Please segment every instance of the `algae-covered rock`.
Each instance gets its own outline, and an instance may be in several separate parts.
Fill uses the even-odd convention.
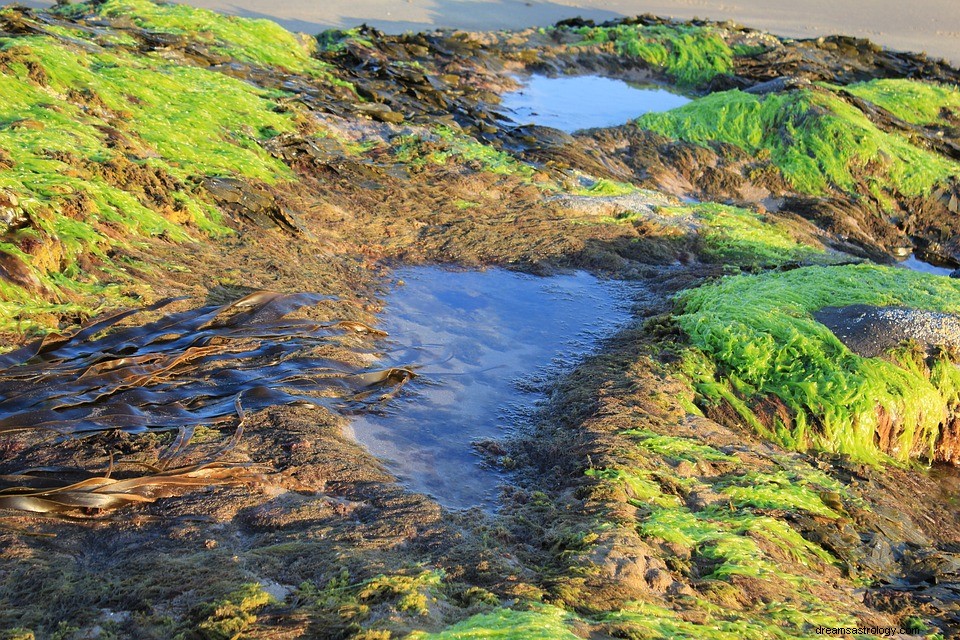
[[[679,139],[700,144],[722,142],[734,145],[752,153],[766,152],[798,193],[821,195],[831,188],[850,192],[862,186],[879,197],[913,196],[928,193],[943,180],[960,172],[960,165],[911,144],[901,133],[882,130],[864,114],[828,90],[803,89],[759,96],[737,91],[716,93],[664,114],[648,114],[638,119],[639,126]]]
[[[909,349],[892,353],[890,361],[853,354],[819,319],[830,320],[834,327],[844,326],[827,307],[866,305],[886,307],[900,305],[925,311],[911,312],[880,310],[867,316],[880,334],[865,355],[879,355],[879,347],[900,345],[899,336],[929,343],[947,341],[948,348],[956,338],[954,314],[960,311],[960,286],[954,280],[897,269],[865,266],[809,267],[784,273],[733,277],[682,294],[677,321],[710,364],[691,361],[688,373],[707,402],[730,402],[739,415],[762,434],[792,448],[815,448],[845,453],[869,462],[880,462],[887,454],[902,461],[917,456],[930,460],[953,460],[957,456],[950,436],[957,413],[956,393],[960,377],[946,350],[935,354],[930,362],[916,359]],[[759,421],[754,412],[760,400],[771,394],[784,402],[790,411],[789,417],[764,415]],[[848,329],[841,329],[840,337],[852,337]]]
[[[275,602],[274,598],[264,590],[260,584],[248,584],[216,601],[200,608],[197,613],[198,622],[192,636],[206,640],[231,640],[242,636],[257,619],[256,612],[269,604]]]

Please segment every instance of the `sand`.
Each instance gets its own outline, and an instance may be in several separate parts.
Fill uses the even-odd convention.
[[[960,64],[960,7],[955,0],[771,0],[558,0],[290,0],[281,3],[275,0],[191,0],[189,4],[231,14],[272,18],[292,30],[316,33],[328,28],[354,26],[365,22],[389,33],[447,27],[475,30],[510,29],[550,25],[559,20],[576,16],[601,20],[642,13],[649,13],[686,19],[697,17],[718,20],[732,20],[788,37],[813,37],[838,33],[867,38],[893,49],[920,51]],[[27,1],[27,6],[46,6],[49,2]]]

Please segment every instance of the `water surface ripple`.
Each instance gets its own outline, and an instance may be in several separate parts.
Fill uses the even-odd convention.
[[[403,394],[388,405],[385,413],[358,415],[351,424],[356,437],[411,489],[429,494],[449,508],[491,507],[499,477],[495,471],[484,467],[470,445],[476,440],[502,437],[523,422],[543,395],[540,391],[551,374],[565,371],[628,320],[630,302],[626,283],[600,280],[584,272],[545,278],[492,269],[485,271],[449,271],[432,267],[400,269],[396,274],[404,283],[389,294],[382,327],[390,336],[383,366],[420,364],[419,376],[405,387]]]

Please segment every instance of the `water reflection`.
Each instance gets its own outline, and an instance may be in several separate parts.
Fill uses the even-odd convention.
[[[915,254],[911,253],[908,257],[899,263],[900,266],[915,271],[935,275],[949,276],[954,270],[953,268],[939,266],[919,259]]]
[[[385,365],[422,364],[420,374],[402,397],[390,403],[387,414],[358,416],[351,424],[356,438],[378,457],[412,489],[433,495],[440,503],[453,509],[492,504],[499,477],[495,471],[482,467],[470,444],[477,439],[503,437],[542,396],[529,390],[551,370],[566,369],[629,319],[629,300],[623,283],[599,280],[585,273],[542,278],[499,270],[453,272],[429,266],[399,270],[396,275],[406,283],[389,294],[382,327],[390,334]]]
[[[597,76],[548,77],[539,75],[534,75],[523,79],[524,85],[517,91],[502,95],[502,105],[518,123],[546,126],[570,132],[582,129],[620,125],[649,112],[666,111],[686,104],[690,99],[661,88],[634,86],[623,81]]]

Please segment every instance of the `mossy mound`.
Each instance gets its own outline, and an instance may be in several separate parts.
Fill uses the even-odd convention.
[[[746,267],[767,268],[791,263],[806,264],[827,262],[835,258],[826,252],[809,237],[800,237],[781,220],[739,207],[710,203],[699,203],[672,207],[657,207],[655,215],[657,220],[667,225],[691,229],[696,235],[699,242],[696,253],[703,259],[719,263]],[[646,218],[641,215],[627,215],[617,219],[623,221]]]
[[[58,24],[47,28],[36,25],[32,35],[0,38],[0,187],[17,202],[18,214],[9,223],[1,248],[7,277],[0,288],[0,330],[25,330],[54,323],[59,316],[85,316],[102,304],[115,305],[144,295],[124,272],[123,250],[138,238],[161,237],[180,242],[230,232],[216,206],[200,186],[204,178],[228,176],[269,184],[293,178],[289,168],[262,148],[261,143],[297,128],[296,113],[279,105],[282,95],[162,52],[141,52],[138,41],[123,29],[93,31]],[[210,37],[228,54],[251,63],[285,65],[305,73],[322,74],[323,68],[293,36],[268,21],[248,22],[172,5],[111,2],[95,7],[101,16],[132,15],[139,21],[157,21],[151,28],[192,30],[199,39]],[[24,16],[9,8],[0,19],[19,25]],[[88,5],[72,5],[62,10],[77,14],[94,10]]]
[[[230,640],[244,636],[257,619],[256,612],[269,604],[274,603],[276,599],[262,589],[262,585],[255,583],[249,583],[213,602],[202,606],[196,613],[199,620],[194,631],[176,636],[180,640],[191,638],[201,640]]]
[[[569,626],[576,616],[558,607],[542,605],[526,610],[500,609],[493,612],[476,615],[437,633],[415,633],[410,636],[410,640],[461,640],[486,638],[508,640],[574,640],[579,637],[573,633]]]
[[[57,10],[63,16],[79,16],[93,14],[109,20],[129,20],[138,27],[153,33],[180,36],[192,42],[210,47],[212,51],[233,60],[263,67],[274,67],[290,72],[330,79],[329,66],[311,56],[317,48],[313,37],[295,35],[271,20],[231,17],[210,11],[172,3],[159,3],[148,0],[107,0],[109,1],[71,4]]]
[[[944,437],[955,429],[955,416],[960,406],[960,375],[946,350],[930,358],[907,347],[891,354],[888,359],[863,358],[851,352],[833,333],[813,319],[812,312],[824,307],[863,304],[882,306],[894,305],[955,313],[960,311],[960,284],[953,280],[898,269],[863,265],[838,267],[809,267],[782,273],[730,277],[679,295],[677,321],[696,350],[687,356],[686,370],[705,405],[725,401],[759,432],[789,448],[837,451],[874,464],[889,457],[903,462],[915,457],[931,460],[955,458],[957,452],[940,446],[954,439]],[[762,402],[773,397],[788,408],[788,415],[758,410]]]
[[[896,117],[908,123],[916,125],[941,125],[946,124],[960,116],[960,89],[954,86],[903,79],[879,79],[873,81],[853,84],[845,87],[845,91],[869,101],[875,105],[884,109]]]
[[[915,145],[901,132],[883,130],[865,114],[829,87],[812,87],[783,93],[756,95],[735,90],[715,93],[668,112],[643,115],[637,122],[638,126],[673,138],[702,145],[724,142],[773,161],[796,192],[811,195],[839,192],[855,197],[873,197],[883,205],[898,198],[926,195],[936,186],[960,174],[960,164],[932,151]],[[850,87],[851,92],[873,97],[910,120],[942,117],[932,113],[934,103],[944,94],[956,101],[956,91],[915,81],[873,81]],[[941,103],[949,111],[951,102]]]
[[[716,28],[685,25],[654,25],[622,24],[617,26],[581,27],[576,32],[583,38],[579,46],[602,45],[609,43],[618,55],[639,59],[664,73],[682,86],[704,85],[719,75],[727,75],[733,72],[734,51]]]

